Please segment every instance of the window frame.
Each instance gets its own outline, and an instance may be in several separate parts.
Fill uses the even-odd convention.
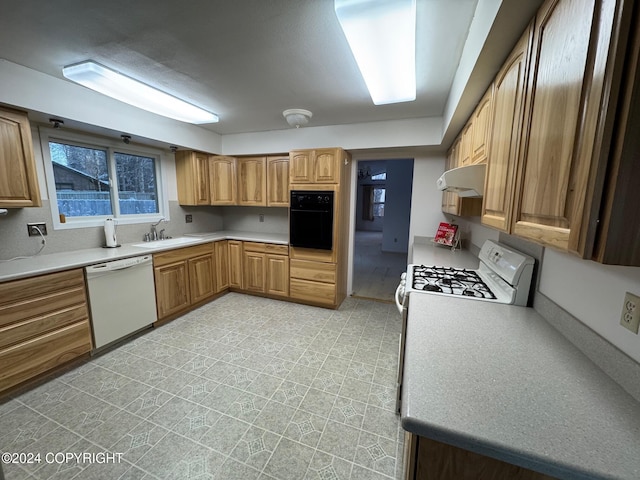
[[[384,185],[373,185],[372,188],[372,202],[371,200],[372,216],[374,218],[384,218],[384,206],[386,202],[386,186]],[[379,202],[374,201],[375,195],[375,191],[376,189],[380,190],[384,190],[385,201]],[[376,205],[383,205],[383,215],[378,215],[374,214]]]
[[[166,161],[165,156],[162,150],[145,146],[124,144],[114,139],[41,127],[39,131],[41,150],[43,157],[46,183],[52,217],[52,221],[54,230],[60,230],[103,226],[106,218],[114,218],[118,224],[136,224],[155,223],[161,219],[170,220],[166,178],[163,174],[162,164]],[[89,148],[107,150],[107,166],[109,174],[109,188],[113,212],[111,215],[103,215],[76,217],[66,217],[65,223],[60,222],[55,178],[49,143],[50,141],[70,144]],[[115,153],[136,155],[154,158],[155,167],[158,213],[150,214],[120,214],[119,207]]]

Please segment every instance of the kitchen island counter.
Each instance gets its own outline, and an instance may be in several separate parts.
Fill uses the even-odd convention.
[[[640,479],[640,403],[609,377],[531,308],[513,306],[427,294],[411,294],[409,303],[401,420],[403,428],[415,434],[563,479]]]
[[[34,257],[5,262],[0,262],[0,282],[2,282],[91,265],[130,257],[156,253],[173,249],[226,239],[281,244],[288,245],[288,234],[279,234],[236,231],[220,231],[186,235],[194,241],[180,245],[163,245],[159,241],[156,247],[154,242],[140,242],[125,244],[117,248],[92,248],[73,251],[39,255]]]

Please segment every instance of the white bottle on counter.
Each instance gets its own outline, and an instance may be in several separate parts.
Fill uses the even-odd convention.
[[[104,230],[106,245],[106,247],[111,248],[117,247],[116,229],[114,219],[110,218],[105,219]]]

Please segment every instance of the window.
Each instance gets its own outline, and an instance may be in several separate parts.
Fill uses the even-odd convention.
[[[165,217],[168,211],[161,194],[160,158],[162,152],[144,148],[123,148],[115,141],[71,135],[58,136],[55,130],[41,129],[41,140],[45,160],[47,179],[55,228],[69,228],[101,225],[107,217],[117,218],[119,223],[143,223]]]
[[[383,173],[376,174],[371,176],[371,180],[386,180],[386,172],[381,172]]]
[[[373,217],[384,217],[385,193],[385,187],[374,187],[372,191],[373,191],[373,199],[372,203],[373,209]]]

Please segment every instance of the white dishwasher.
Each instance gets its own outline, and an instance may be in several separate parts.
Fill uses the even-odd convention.
[[[149,326],[156,321],[156,306],[152,259],[152,255],[145,255],[89,266],[85,268],[88,290],[95,349],[101,348]]]

